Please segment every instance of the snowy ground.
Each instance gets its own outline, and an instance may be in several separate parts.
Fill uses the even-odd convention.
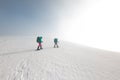
[[[35,41],[36,41],[35,37],[0,37],[0,80],[120,80],[120,53],[109,52],[82,46],[66,42],[59,42],[60,48],[53,48],[53,45],[52,40],[47,39],[47,41],[44,40],[43,48],[45,49],[39,51],[35,51],[37,43],[36,45]]]

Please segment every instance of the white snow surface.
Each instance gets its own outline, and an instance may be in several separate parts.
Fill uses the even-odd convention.
[[[62,41],[59,41],[60,48],[53,48],[53,40],[51,39],[43,39],[43,50],[38,51],[34,50],[37,48],[36,37],[0,37],[0,80],[120,80],[120,53],[113,52],[102,50],[97,49],[71,43]]]

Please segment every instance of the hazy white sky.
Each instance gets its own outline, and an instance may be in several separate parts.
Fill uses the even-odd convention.
[[[56,35],[60,35],[59,37],[62,39],[73,42],[98,48],[105,49],[113,51],[120,51],[120,36],[119,38],[120,32],[120,1],[118,0],[0,0],[0,35],[17,35],[15,34],[24,35],[33,35],[31,34],[40,35],[46,33],[50,33]]]
[[[66,8],[63,8],[62,12],[59,14],[61,14],[59,20],[60,32],[63,32],[61,33],[65,35],[63,36],[65,40],[82,44],[98,48],[105,49],[113,51],[120,51],[120,4],[119,6],[120,2],[119,0],[85,0],[87,1],[77,2],[73,4],[75,5],[71,5],[74,3],[70,3]],[[67,6],[67,3],[66,4]]]

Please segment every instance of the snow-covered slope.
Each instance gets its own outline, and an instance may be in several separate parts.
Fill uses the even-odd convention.
[[[119,77],[120,71],[120,53],[111,52],[95,49],[78,45],[66,42],[62,42],[62,41],[59,42],[60,48],[53,48],[53,43],[51,39],[42,39],[44,40],[43,47],[44,49],[39,51],[35,51],[35,50],[37,46],[36,42],[36,37],[1,37],[0,40],[0,80],[120,80],[120,75]]]

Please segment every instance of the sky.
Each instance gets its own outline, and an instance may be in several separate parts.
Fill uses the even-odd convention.
[[[55,26],[57,18],[56,14],[57,10],[56,8],[55,10],[55,7],[57,3],[57,1],[49,0],[0,0],[0,35],[20,35],[25,34],[23,35],[32,34],[36,34],[42,32],[52,32],[56,30],[56,26]]]
[[[49,33],[53,35],[53,34],[60,38],[60,39],[68,41],[85,45],[93,47],[112,51],[116,51],[120,52],[120,36],[119,38],[120,30],[120,4],[119,6],[120,2],[119,0],[0,0],[0,35],[34,35],[49,34]]]
[[[92,47],[106,50],[111,51],[113,51],[120,52],[120,17],[120,1],[118,0],[84,0],[86,1],[74,2],[76,3],[71,2],[71,4],[69,1],[69,6],[66,2],[67,7],[63,9],[62,10],[59,20],[59,29],[62,34],[61,36],[67,41],[68,41],[85,45]],[[63,35],[65,36],[62,36]]]

